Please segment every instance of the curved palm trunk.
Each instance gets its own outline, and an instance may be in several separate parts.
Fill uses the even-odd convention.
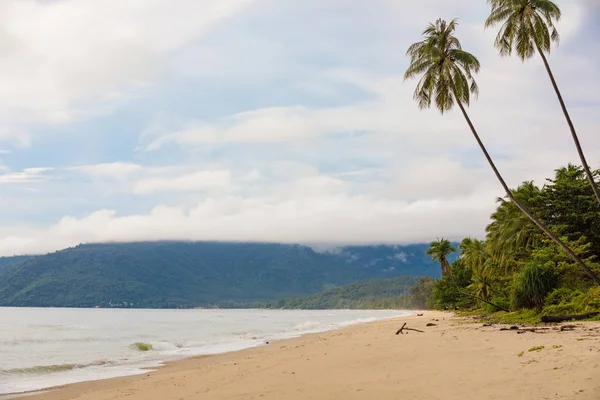
[[[450,274],[452,274],[449,262],[448,261],[445,257],[441,257],[440,260],[442,271],[442,276],[452,275]]]
[[[596,284],[600,286],[600,278],[584,263],[582,259],[575,254],[562,240],[551,231],[536,217],[516,199],[496,167],[492,159],[480,138],[471,121],[463,105],[456,95],[455,97],[458,104],[476,140],[499,181],[510,199],[517,207],[522,212],[537,226],[545,233],[571,257],[587,274]]]
[[[540,47],[536,44],[538,52],[543,60],[545,67],[557,96],[564,115],[567,121],[569,127],[580,159],[593,191],[599,203],[600,203],[600,191],[591,171],[584,154],[577,134],[559,89],[546,57]]]

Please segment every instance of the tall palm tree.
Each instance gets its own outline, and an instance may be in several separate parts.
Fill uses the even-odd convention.
[[[555,242],[587,273],[594,282],[600,286],[600,280],[588,266],[557,236],[516,199],[501,175],[479,136],[465,109],[470,103],[471,95],[478,96],[478,88],[473,75],[478,72],[480,68],[479,62],[475,56],[463,50],[459,41],[454,35],[457,24],[455,19],[449,23],[439,18],[435,24],[429,24],[423,33],[424,39],[411,45],[406,52],[412,60],[403,78],[408,79],[423,74],[414,93],[414,98],[421,109],[430,108],[433,101],[442,114],[452,109],[455,103],[458,105],[473,135],[494,173],[510,199],[528,218]]]
[[[448,255],[456,251],[456,250],[448,240],[443,238],[430,243],[430,247],[426,250],[426,254],[432,257],[433,262],[434,261],[438,260],[440,263],[443,276],[451,275],[451,270],[450,265],[447,258]]]
[[[560,8],[553,2],[549,0],[488,0],[492,10],[485,24],[486,28],[502,23],[500,30],[495,41],[495,45],[501,56],[509,56],[514,51],[524,61],[533,57],[537,53],[542,59],[567,122],[580,159],[590,184],[599,203],[600,201],[600,190],[591,171],[584,154],[577,134],[554,76],[545,54],[550,52],[552,43],[559,43],[559,35],[554,23],[559,21],[561,17]]]

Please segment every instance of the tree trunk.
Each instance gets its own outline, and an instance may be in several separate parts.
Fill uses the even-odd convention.
[[[517,207],[522,212],[539,228],[545,233],[571,257],[587,274],[599,287],[600,285],[600,278],[584,263],[582,259],[578,256],[557,236],[550,230],[536,217],[516,199],[513,193],[507,185],[503,178],[496,167],[492,159],[480,138],[471,121],[463,105],[456,95],[455,98],[478,144],[485,156],[494,173],[504,189],[509,198]]]
[[[557,96],[564,115],[566,119],[581,162],[591,186],[594,193],[599,203],[600,203],[600,191],[591,171],[584,154],[577,134],[559,89],[546,57],[544,53],[536,43],[537,49],[544,63],[547,72],[550,78],[553,87]]]
[[[452,274],[449,262],[447,261],[448,260],[444,257],[440,259],[440,261],[442,269],[442,276],[450,275]]]

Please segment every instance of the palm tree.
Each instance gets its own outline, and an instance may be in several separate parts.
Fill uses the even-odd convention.
[[[451,275],[451,270],[450,265],[447,258],[448,255],[456,251],[456,250],[448,240],[443,238],[430,243],[429,249],[427,249],[426,254],[432,257],[433,261],[439,260],[443,276]]]
[[[577,134],[545,54],[550,52],[552,42],[559,43],[559,35],[553,23],[559,21],[561,17],[560,8],[553,2],[549,0],[488,0],[492,10],[485,24],[486,28],[502,23],[500,30],[495,41],[495,45],[498,49],[501,56],[510,56],[514,50],[523,62],[533,57],[536,53],[541,56],[567,122],[580,159],[590,184],[599,203],[600,201],[600,190],[591,171],[584,154]]]
[[[414,93],[414,98],[421,109],[430,108],[433,101],[442,114],[452,109],[455,103],[458,105],[474,137],[500,183],[511,201],[537,226],[562,248],[591,278],[594,282],[600,286],[600,280],[586,264],[558,237],[516,199],[504,180],[480,138],[464,107],[469,105],[471,96],[478,96],[478,87],[472,75],[480,70],[480,63],[475,56],[463,50],[459,41],[454,35],[457,24],[455,19],[449,23],[439,18],[435,24],[431,24],[423,31],[424,39],[411,45],[406,52],[411,58],[409,67],[406,72],[404,78],[408,79],[423,74]]]
[[[466,238],[459,244],[460,254],[461,258],[467,267],[471,269],[473,273],[473,282],[469,287],[475,296],[485,301],[489,301],[491,296],[490,290],[492,273],[491,268],[492,264],[488,261],[492,260],[487,253],[486,244],[484,241],[470,238]]]

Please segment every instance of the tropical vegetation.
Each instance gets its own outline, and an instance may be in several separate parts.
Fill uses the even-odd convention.
[[[516,206],[505,198],[501,197],[485,231],[485,239],[464,238],[458,247],[458,258],[451,266],[452,274],[446,274],[434,283],[432,293],[427,302],[428,307],[444,309],[485,309],[489,312],[531,310],[534,318],[545,315],[569,315],[596,311],[600,312],[600,289],[589,275],[580,269],[570,256],[523,215]],[[583,169],[572,164],[555,170],[555,176],[540,187],[531,182],[525,182],[512,192],[518,198],[567,244],[590,268],[595,274],[600,274],[600,211]],[[594,171],[595,177],[600,171]]]
[[[433,105],[443,114],[458,106],[472,134],[505,193],[498,201],[497,206],[485,231],[485,238],[465,238],[459,245],[459,258],[449,266],[443,265],[441,255],[445,257],[450,253],[440,251],[441,241],[432,242],[427,253],[442,263],[443,276],[435,283],[427,304],[434,308],[485,308],[489,311],[528,310],[526,315],[562,314],[600,311],[600,206],[600,187],[597,182],[600,171],[592,171],[586,159],[578,136],[548,60],[552,44],[557,44],[560,36],[554,24],[562,18],[560,8],[550,0],[488,0],[491,12],[485,23],[486,27],[500,26],[494,45],[502,57],[515,53],[523,62],[539,54],[549,76],[578,152],[581,166],[570,164],[555,171],[554,177],[541,186],[529,180],[514,189],[509,188],[484,144],[467,111],[469,104],[480,92],[474,78],[481,68],[477,58],[464,50],[456,35],[457,20],[446,21],[441,18],[424,29],[422,40],[411,45],[406,52],[411,60],[404,79],[419,78],[413,97],[421,110]]]

